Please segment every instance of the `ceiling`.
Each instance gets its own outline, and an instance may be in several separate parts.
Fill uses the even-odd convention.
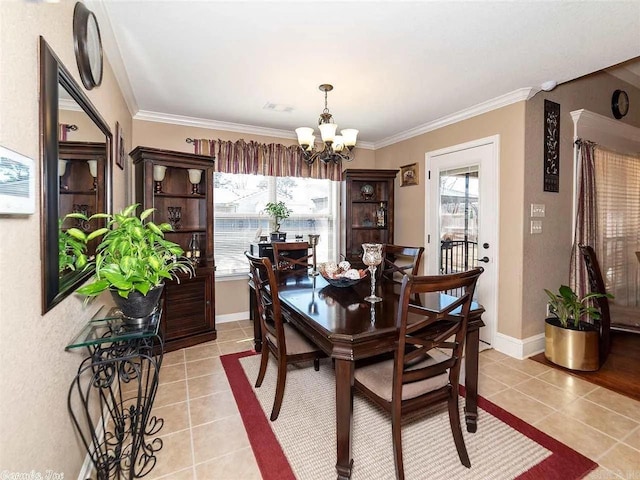
[[[334,84],[327,103],[339,128],[359,128],[359,145],[375,149],[467,115],[526,99],[540,90],[541,83],[551,80],[560,83],[640,57],[640,2],[596,1],[443,2],[365,1],[158,1],[96,0],[87,2],[99,18],[105,50],[134,117],[294,138],[293,129],[299,126],[317,126],[317,119],[324,106],[324,94],[317,89],[322,82]],[[616,74],[640,85],[640,62],[631,62]]]

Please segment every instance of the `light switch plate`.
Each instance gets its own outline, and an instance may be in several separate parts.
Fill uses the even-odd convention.
[[[530,204],[531,212],[530,216],[533,217],[545,217],[545,205],[543,204]]]
[[[533,234],[541,234],[542,232],[542,221],[538,220],[532,220],[531,223],[530,233]]]

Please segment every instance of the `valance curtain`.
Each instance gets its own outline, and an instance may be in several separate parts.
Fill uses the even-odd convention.
[[[590,245],[597,253],[597,211],[594,157],[595,143],[587,141],[579,140],[575,143],[579,149],[579,155],[577,173],[577,189],[576,212],[574,240],[572,248],[570,264],[570,285],[581,298],[588,292],[587,272],[577,245]]]
[[[252,174],[283,177],[300,177],[341,181],[342,165],[331,162],[326,164],[318,160],[311,165],[304,162],[300,149],[297,145],[287,146],[280,144],[264,144],[252,141],[239,140],[235,142],[231,141],[200,139],[194,141],[195,154],[216,156],[216,170],[223,173]]]

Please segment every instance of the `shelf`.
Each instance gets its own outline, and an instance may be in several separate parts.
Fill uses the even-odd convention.
[[[371,204],[388,203],[388,201],[386,200],[355,200],[351,202],[354,204]]]
[[[352,226],[351,228],[354,230],[387,230],[388,228],[387,226],[383,227],[371,226]]]
[[[96,190],[88,190],[90,191],[82,190],[60,190],[60,195],[88,195],[95,196],[96,194]]]
[[[175,194],[160,192],[162,193],[154,193],[154,197],[173,198],[177,198],[196,199],[200,200],[202,199],[206,199],[206,195],[200,194],[193,194],[189,193],[185,194]]]

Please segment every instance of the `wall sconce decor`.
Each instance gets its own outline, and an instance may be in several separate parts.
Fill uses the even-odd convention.
[[[177,206],[168,206],[168,220],[173,229],[176,230],[181,228],[181,207]]]
[[[559,192],[559,132],[560,124],[559,120],[560,114],[560,105],[554,102],[545,99],[544,106],[544,180],[543,192]]]

